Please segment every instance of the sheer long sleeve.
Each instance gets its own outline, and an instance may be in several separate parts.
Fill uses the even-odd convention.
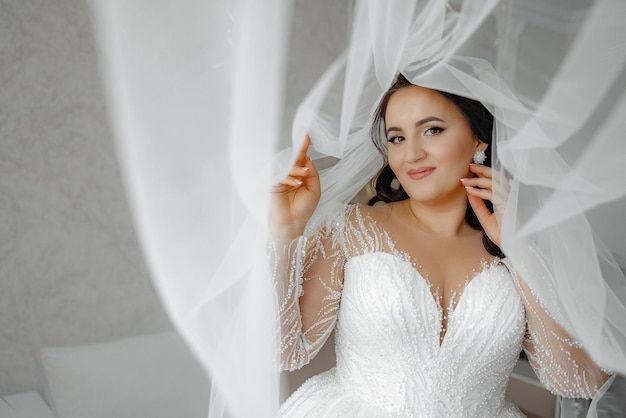
[[[343,283],[343,270],[345,262],[345,255],[342,246],[342,236],[345,217],[345,208],[341,213],[320,222],[312,222],[308,225],[304,235],[292,241],[275,240],[270,244],[272,264],[280,315],[280,370],[295,370],[305,365],[319,352],[331,333],[336,323]]]
[[[597,365],[581,345],[558,322],[553,319],[543,307],[540,301],[523,279],[513,269],[508,260],[504,260],[513,274],[516,285],[524,304],[527,321],[527,328],[523,346],[531,364],[542,384],[554,394],[569,398],[592,398],[599,389],[609,377],[606,371]]]

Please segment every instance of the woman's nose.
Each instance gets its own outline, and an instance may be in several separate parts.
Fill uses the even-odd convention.
[[[418,138],[408,138],[407,141],[407,145],[405,155],[405,160],[408,162],[415,162],[420,160],[425,157],[426,153],[423,147],[422,141]]]

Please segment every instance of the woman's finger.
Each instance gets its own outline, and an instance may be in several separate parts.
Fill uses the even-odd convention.
[[[493,192],[491,190],[487,189],[482,189],[466,186],[466,191],[468,194],[482,198],[483,200],[487,200],[492,201],[493,196]]]
[[[280,181],[280,182],[272,186],[274,192],[280,191],[284,191],[286,186],[297,187],[295,188],[300,187],[303,183],[303,181],[299,179],[289,176]]]
[[[310,139],[309,135],[306,135],[306,136],[303,143],[301,148],[296,158],[296,160],[295,164],[299,166],[304,166],[307,159],[307,154],[310,143]]]
[[[480,177],[488,178],[492,178],[492,168],[487,166],[476,164],[470,164],[469,167],[470,172],[474,173],[475,174]]]
[[[467,186],[474,187],[478,187],[482,189],[491,189],[493,184],[491,179],[489,178],[473,177],[471,178],[465,178],[461,179],[462,184],[467,187]]]
[[[477,218],[481,224],[485,232],[493,243],[500,246],[500,238],[501,232],[495,215],[489,211],[483,199],[477,196],[472,195],[468,193],[468,200]]]
[[[486,222],[492,214],[488,209],[483,199],[478,196],[468,194],[468,199],[471,206],[480,223],[484,226]]]
[[[311,169],[309,167],[303,166],[305,167],[299,166],[293,166],[290,172],[289,171],[289,176],[294,177],[305,177],[310,173]]]
[[[303,181],[299,179],[288,176],[290,177],[285,178],[281,183],[292,186],[297,187],[301,186],[303,183]]]

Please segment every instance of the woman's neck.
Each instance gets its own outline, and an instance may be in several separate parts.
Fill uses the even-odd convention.
[[[405,214],[410,222],[414,223],[425,232],[432,233],[444,237],[451,237],[463,235],[470,231],[474,231],[467,223],[465,219],[467,207],[467,199],[464,194],[457,198],[434,204],[430,202],[426,203],[409,198],[405,203]]]

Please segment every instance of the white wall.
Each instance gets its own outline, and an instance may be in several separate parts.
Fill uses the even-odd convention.
[[[8,394],[39,387],[36,363],[39,347],[80,344],[170,328],[169,323],[157,299],[139,251],[122,187],[106,117],[85,1],[77,0],[3,0],[0,4],[0,341],[0,394]]]

